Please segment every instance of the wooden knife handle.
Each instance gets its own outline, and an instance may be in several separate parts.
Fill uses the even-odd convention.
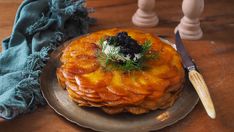
[[[198,94],[203,105],[204,106],[207,113],[212,119],[215,119],[216,115],[216,114],[213,103],[211,98],[206,84],[201,74],[199,73],[195,70],[191,70],[190,72],[189,70],[189,79],[191,82],[193,86]]]

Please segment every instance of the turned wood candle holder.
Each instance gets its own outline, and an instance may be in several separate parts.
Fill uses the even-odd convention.
[[[204,6],[204,0],[183,0],[182,6],[182,10],[184,14],[184,16],[181,20],[179,25],[175,28],[175,34],[179,29],[182,40],[183,39],[194,40],[200,39],[203,35],[203,33],[200,26],[200,22],[199,18],[202,12],[203,12]]]
[[[132,20],[133,24],[137,25],[135,26],[146,27],[152,27],[157,25],[159,21],[159,20],[156,14],[154,8],[155,10],[155,0],[138,0],[138,7],[139,7],[135,14],[133,15]]]

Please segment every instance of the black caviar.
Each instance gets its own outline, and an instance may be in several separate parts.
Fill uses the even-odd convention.
[[[115,36],[110,36],[106,38],[107,42],[109,45],[118,46],[120,47],[120,53],[121,53],[125,56],[129,55],[130,57],[130,59],[132,59],[136,56],[134,55],[137,54],[141,53],[143,49],[142,50],[142,46],[137,43],[137,41],[130,37],[127,32],[120,32]]]

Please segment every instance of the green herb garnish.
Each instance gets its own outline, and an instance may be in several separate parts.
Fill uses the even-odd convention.
[[[133,60],[131,56],[130,58],[130,54],[124,55],[124,54],[120,52],[121,45],[118,42],[118,40],[112,36],[113,37],[109,37],[108,41],[103,38],[100,39],[99,43],[101,47],[101,50],[99,50],[97,55],[100,63],[103,68],[107,70],[117,69],[121,70],[125,72],[127,71],[138,70],[142,70],[142,69],[147,67],[144,62],[151,59],[156,59],[158,56],[159,55],[155,52],[150,51],[152,44],[153,43],[149,40],[145,41],[144,44],[140,45],[142,50],[141,49],[140,53],[134,54],[134,58]]]
[[[146,40],[142,46],[142,50],[143,48],[142,53],[147,53],[145,52],[149,51],[152,45],[151,41],[150,40]]]
[[[103,37],[99,40],[99,44],[102,46],[104,41],[105,41],[104,37]]]

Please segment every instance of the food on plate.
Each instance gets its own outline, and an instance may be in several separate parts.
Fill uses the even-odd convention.
[[[72,40],[68,46],[63,51],[63,53],[60,59],[61,65],[56,72],[59,84],[65,89],[66,89],[70,98],[80,106],[87,107],[98,107],[107,113],[112,114],[127,112],[134,114],[139,114],[146,113],[152,110],[160,109],[164,109],[172,106],[175,101],[178,97],[181,91],[184,78],[184,71],[180,56],[172,47],[153,35],[132,29],[118,29],[114,28],[97,32]]]

